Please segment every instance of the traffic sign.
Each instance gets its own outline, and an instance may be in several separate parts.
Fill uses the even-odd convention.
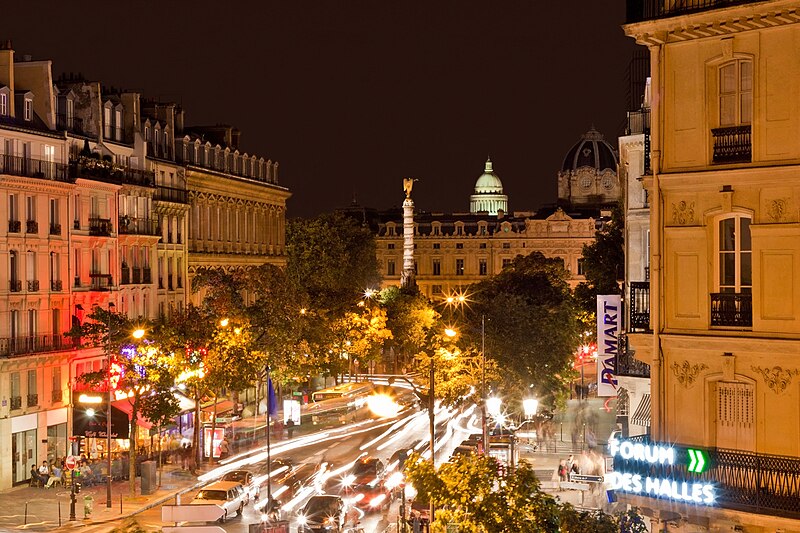
[[[688,471],[699,474],[705,471],[708,462],[708,458],[706,452],[701,450],[688,448],[688,453],[690,460]]]
[[[570,473],[570,481],[577,482],[603,482],[603,476],[593,475],[589,475]]]
[[[210,522],[215,521],[222,517],[224,513],[224,509],[218,505],[214,504],[198,504],[196,505],[166,505],[162,506],[162,522]]]
[[[225,530],[218,526],[177,526],[173,527],[165,526],[160,529],[165,533],[225,533]]]
[[[65,464],[66,468],[70,470],[74,470],[77,466],[78,460],[75,456],[71,455],[68,455],[65,460]]]

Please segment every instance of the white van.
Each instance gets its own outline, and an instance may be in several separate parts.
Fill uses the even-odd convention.
[[[224,515],[220,518],[220,522],[224,522],[235,513],[237,516],[241,516],[245,503],[245,499],[246,491],[240,482],[219,481],[210,484],[200,490],[190,504],[215,504],[219,506],[224,510]]]

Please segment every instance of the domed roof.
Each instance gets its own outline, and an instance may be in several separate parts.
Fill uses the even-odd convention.
[[[503,187],[500,178],[494,173],[491,160],[487,158],[484,173],[477,179],[475,186],[475,194],[503,194]]]
[[[586,133],[581,138],[569,151],[564,160],[562,167],[562,171],[569,171],[588,166],[600,171],[607,169],[611,169],[616,171],[617,163],[617,158],[616,153],[612,145],[606,141],[601,133],[592,128]]]

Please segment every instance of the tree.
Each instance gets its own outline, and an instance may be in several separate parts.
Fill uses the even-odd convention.
[[[530,390],[530,386],[543,404],[558,404],[566,397],[572,372],[572,355],[579,341],[577,313],[567,281],[567,274],[560,260],[546,257],[541,252],[534,252],[526,256],[519,256],[499,274],[470,287],[471,303],[463,312],[469,326],[465,331],[475,345],[480,345],[481,318],[485,319],[485,335],[487,356],[497,361],[497,366],[504,369],[504,387],[510,395],[518,395],[520,390]]]
[[[376,286],[380,281],[374,236],[368,229],[360,226],[353,219],[334,212],[309,219],[295,219],[287,225],[287,251],[288,257],[287,274],[294,284],[303,286],[312,308],[331,311],[337,317],[342,315],[364,292],[367,288]]]
[[[624,215],[621,205],[616,205],[612,211],[611,219],[607,222],[595,233],[595,239],[592,243],[583,245],[583,267],[585,275],[587,281],[578,285],[575,290],[575,295],[580,309],[588,315],[587,321],[592,321],[596,308],[596,295],[601,294],[620,294],[620,289],[617,281],[623,278],[625,261],[624,254]]]
[[[179,413],[178,404],[171,391],[176,371],[173,358],[151,340],[135,340],[131,335],[133,331],[144,326],[148,331],[147,324],[135,323],[126,316],[95,306],[84,323],[73,328],[68,335],[80,340],[86,347],[103,347],[109,355],[109,364],[105,370],[84,374],[78,379],[96,388],[108,390],[108,387],[125,393],[131,409],[129,441],[130,445],[129,465],[130,493],[135,496],[136,433],[137,421],[141,415],[151,414],[159,419],[170,419]]]
[[[411,294],[403,291],[397,287],[388,287],[380,292],[377,299],[386,313],[387,319],[387,327],[392,331],[392,338],[386,342],[386,347],[394,353],[395,367],[395,373],[402,373],[405,365],[411,356],[417,353],[426,341],[426,333],[434,326],[439,314],[433,309],[429,301],[423,296],[419,294]]]

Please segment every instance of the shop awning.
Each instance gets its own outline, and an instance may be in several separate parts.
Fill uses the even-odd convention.
[[[175,392],[174,395],[178,401],[179,407],[181,413],[192,411],[195,409],[195,401],[178,392]]]
[[[231,400],[223,399],[217,402],[216,407],[216,411],[218,416],[229,411],[232,411],[234,407],[234,404]],[[214,413],[214,403],[210,403],[212,404],[202,407],[202,411],[208,413]]]
[[[119,400],[112,403],[112,406],[118,409],[126,414],[130,421],[132,410],[132,404],[126,399],[122,399],[124,400]],[[141,413],[137,413],[137,425],[148,430],[152,428],[153,424],[147,419],[143,417]]]
[[[639,403],[633,415],[630,419],[630,423],[636,425],[649,427],[651,422],[651,394],[644,394]]]

